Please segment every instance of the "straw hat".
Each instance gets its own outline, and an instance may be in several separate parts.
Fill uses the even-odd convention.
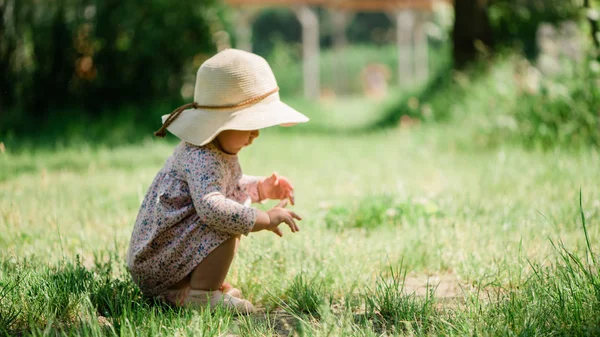
[[[309,120],[306,116],[280,101],[276,79],[268,63],[260,56],[244,51],[233,49],[226,49],[204,62],[197,73],[194,97],[194,102],[178,108],[170,114],[162,116],[163,127],[154,134],[163,138],[167,130],[186,142],[199,146],[209,143],[223,130],[255,130],[277,125],[289,126],[299,123],[303,123]]]

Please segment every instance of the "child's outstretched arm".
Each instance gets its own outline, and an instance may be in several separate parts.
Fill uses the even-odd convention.
[[[281,200],[288,199],[293,206],[295,204],[294,195],[293,191],[294,191],[293,185],[287,177],[281,176],[275,171],[271,176],[263,179],[258,182],[258,194],[259,198],[264,199],[270,199]]]
[[[211,169],[202,174],[198,174],[192,170],[184,170],[187,174],[186,178],[194,206],[201,221],[207,225],[229,233],[246,235],[250,232],[254,232],[262,230],[269,230],[282,237],[283,234],[277,226],[285,222],[294,233],[299,230],[294,219],[301,219],[297,214],[284,208],[288,202],[282,202],[272,209],[266,212],[253,208],[245,206],[225,196],[224,174],[225,170],[219,162],[213,162],[213,165],[206,165]]]
[[[254,227],[259,210],[245,206],[236,201],[226,197],[226,169],[221,162],[215,161],[208,161],[204,164],[205,170],[201,172],[190,168],[198,164],[184,162],[182,171],[185,175],[185,179],[187,183],[192,199],[193,204],[200,221],[208,226],[213,227],[219,230],[233,234],[241,234],[248,235]],[[214,158],[208,157],[209,160]]]
[[[240,187],[248,194],[253,202],[261,202],[266,199],[283,200],[288,199],[293,206],[295,202],[293,190],[294,190],[293,185],[287,177],[279,175],[276,171],[270,177],[263,177],[243,175],[239,182]]]
[[[265,198],[260,198],[259,186],[260,182],[265,179],[265,177],[255,176],[250,176],[244,174],[240,180],[239,183],[240,188],[250,197],[253,203],[262,202]]]

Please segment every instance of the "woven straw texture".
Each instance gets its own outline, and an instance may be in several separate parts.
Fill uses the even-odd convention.
[[[162,137],[165,128],[170,132],[186,142],[200,146],[207,144],[211,141],[223,130],[255,130],[277,125],[288,126],[309,121],[307,117],[284,103],[280,100],[276,79],[268,63],[260,56],[244,51],[233,49],[226,49],[204,62],[197,73],[194,97],[194,102],[177,109],[170,115],[163,115],[162,120],[164,125],[156,134]]]

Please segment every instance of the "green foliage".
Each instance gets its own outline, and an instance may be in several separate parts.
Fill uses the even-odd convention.
[[[424,199],[422,200],[398,200],[388,196],[370,196],[355,201],[348,205],[335,206],[328,210],[324,218],[325,223],[328,228],[341,230],[349,228],[355,228],[374,229],[389,226],[398,226],[404,223],[413,223],[421,221],[426,221],[430,218],[435,218],[442,214],[437,205],[432,201]]]
[[[346,30],[348,40],[352,43],[367,43],[381,46],[382,45],[395,43],[395,32],[393,20],[384,12],[359,12],[354,14],[354,15]]]
[[[252,45],[252,51],[260,55],[270,55],[277,52],[278,45],[283,41],[288,45],[287,48],[294,48],[295,45],[300,49],[302,30],[300,23],[292,10],[285,8],[266,8],[257,14],[252,27],[252,34],[253,38]]]
[[[355,45],[347,47],[344,53],[344,59],[340,60],[338,55],[331,49],[324,50],[319,57],[320,65],[321,87],[323,91],[328,93],[337,91],[338,81],[338,65],[343,63],[343,70],[346,81],[345,90],[350,93],[363,93],[363,69],[370,64],[381,64],[388,68],[390,73],[389,83],[392,87],[397,81],[397,68],[396,49],[393,45],[383,46],[376,48],[366,45]],[[300,46],[277,41],[274,45],[272,53],[266,57],[272,67],[283,95],[301,96],[303,92],[303,86],[302,59]]]
[[[145,299],[140,290],[129,278],[125,279],[117,278],[114,276],[117,272],[114,267],[119,265],[116,255],[112,253],[106,261],[96,258],[94,269],[96,275],[94,291],[89,294],[90,301],[100,315],[109,318],[118,318],[135,311],[145,304]],[[120,321],[114,321],[118,324]]]
[[[56,320],[69,320],[73,318],[82,303],[82,295],[90,290],[93,279],[93,274],[80,264],[82,263],[78,260],[73,264],[68,263],[63,267],[60,266],[55,269],[49,269],[47,275],[43,275],[38,281],[40,283],[33,283],[28,292],[29,298],[44,298],[47,300],[38,303],[43,305],[39,312],[51,312]]]
[[[397,90],[398,74],[397,47],[391,44],[378,46],[364,44],[362,45],[350,45],[345,48],[343,59],[332,49],[323,49],[319,57],[320,65],[321,88],[325,95],[333,93],[339,95],[341,99],[347,99],[344,95],[353,94],[364,95],[364,67],[375,64],[381,65],[389,71],[389,76],[386,80],[390,91],[390,97]],[[276,39],[270,54],[265,57],[272,67],[283,95],[293,97],[303,95],[303,84],[301,46]],[[436,74],[449,67],[450,57],[448,44],[430,42],[429,46],[430,68],[431,73]],[[339,83],[339,70],[341,65],[345,81],[343,85],[345,91],[341,93],[338,89]]]
[[[447,68],[438,72],[435,77],[428,82],[424,87],[406,95],[401,96],[397,102],[388,105],[380,118],[366,128],[375,129],[389,127],[396,127],[402,122],[402,118],[408,117],[411,120],[417,120],[425,122],[438,122],[447,121],[451,116],[452,109],[448,108],[465,98],[465,89],[456,86],[452,78],[449,74],[449,69]]]
[[[8,265],[4,259],[0,275],[0,297],[4,299],[0,304],[0,331],[8,334],[23,330],[32,331],[53,325],[59,330],[71,326],[76,329],[88,315],[104,317],[110,319],[112,329],[120,330],[123,324],[130,324],[120,320],[126,315],[131,315],[137,312],[148,310],[148,301],[141,297],[141,292],[126,274],[124,278],[116,276],[118,263],[111,258],[105,262],[97,262],[94,268],[86,268],[77,257],[74,263],[65,261],[53,266],[44,265],[39,260],[14,262]]]
[[[0,46],[0,89],[3,94],[1,105],[4,114],[13,113],[0,126],[0,131],[30,129],[29,124],[41,125],[53,118],[67,119],[53,116],[45,117],[49,108],[83,107],[93,116],[107,107],[113,108],[128,103],[148,103],[163,100],[180,101],[182,83],[193,76],[199,64],[214,48],[211,41],[208,12],[213,1],[204,1],[200,4],[185,2],[175,4],[162,0],[143,1],[131,0],[125,1],[113,0],[105,1],[85,0],[65,1],[4,0],[0,2],[2,48]],[[117,115],[104,110],[109,116]]]
[[[303,81],[301,51],[300,47],[296,45],[284,42],[278,39],[274,39],[270,53],[266,57],[266,58],[272,68],[282,95],[289,96],[299,96],[302,92],[302,85]]]
[[[119,107],[111,108],[103,108],[93,115],[78,108],[63,109],[53,108],[45,112],[41,119],[47,121],[43,124],[31,123],[17,110],[7,111],[6,124],[0,127],[0,136],[5,145],[14,149],[35,147],[39,149],[44,148],[62,148],[74,144],[94,146],[101,145],[114,146],[141,142],[153,136],[153,132],[161,126],[161,116],[170,113],[180,102],[168,102],[156,103],[124,104]],[[172,135],[166,138],[171,139]]]
[[[591,145],[600,146],[600,74],[589,71],[590,67],[586,67],[571,75],[562,75],[556,78],[545,78],[541,80],[539,90],[535,92],[524,90],[519,94],[514,110],[510,112],[516,122],[517,128],[515,132],[518,139],[528,146],[534,146],[539,145],[546,148],[556,145],[569,145],[582,146]]]
[[[253,43],[253,51],[261,55],[271,55],[279,41],[283,41],[294,49],[302,43],[302,28],[295,14],[290,8],[281,7],[279,8],[265,8],[258,13],[252,27]],[[389,16],[382,12],[357,12],[352,16],[352,20],[347,23],[346,34],[347,40],[352,44],[365,44],[382,46],[396,43],[394,25]],[[320,44],[325,50],[333,45],[333,29],[331,16],[325,8],[313,7],[320,21]]]
[[[582,224],[582,229],[587,243],[586,250],[581,253],[574,252],[566,247],[561,240],[558,244],[551,240],[557,260],[551,265],[539,262],[529,262],[533,274],[515,290],[498,292],[496,301],[491,304],[485,312],[484,320],[491,323],[485,332],[495,335],[504,335],[511,334],[530,335],[589,336],[598,335],[600,331],[600,275],[597,263],[599,257],[593,249],[588,234],[580,193],[580,209]]]
[[[17,277],[0,283],[0,334],[4,335],[8,335],[11,325],[16,321],[20,314],[20,312],[15,304],[16,296],[14,289],[16,288],[19,281]]]
[[[571,147],[600,146],[600,66],[597,61],[587,59],[579,63],[563,59],[557,75],[543,74],[533,65],[520,56],[500,56],[493,64],[478,64],[464,72],[442,72],[424,88],[389,104],[379,119],[372,123],[369,129],[393,127],[418,120],[427,123],[457,121],[466,132],[459,138],[462,142],[484,147],[494,147],[509,142],[530,148],[537,147],[548,149],[558,146]]]
[[[371,320],[383,325],[386,328],[391,328],[397,331],[403,331],[409,333],[426,334],[433,326],[433,319],[436,315],[432,288],[427,290],[426,297],[420,297],[415,294],[409,294],[405,293],[406,270],[401,266],[397,269],[390,267],[390,276],[382,275],[376,281],[374,292],[369,292],[364,295],[365,307],[365,313],[364,318]]]
[[[274,318],[268,314],[264,317],[253,315],[246,315],[240,316],[238,321],[236,334],[241,337],[260,336],[273,336],[277,335],[277,331],[275,331],[275,325]]]
[[[287,289],[285,293],[286,299],[285,304],[291,312],[297,315],[306,314],[316,318],[322,317],[322,307],[327,305],[326,298],[327,295],[325,287],[321,280],[317,280],[317,276],[309,280],[304,273],[300,273],[293,279],[291,284]]]
[[[581,1],[571,0],[498,0],[492,1],[488,10],[495,41],[500,45],[516,46],[524,52],[526,56],[532,59],[536,57],[538,52],[536,42],[536,36],[538,28],[542,23],[556,24],[566,20],[577,20],[580,16],[582,12]]]
[[[39,274],[31,271],[26,274],[22,271],[18,273],[5,275],[0,279],[1,283],[11,285],[4,295],[11,300],[7,315],[3,314],[7,319],[3,317],[4,331],[14,331],[24,324],[29,324],[42,326],[54,320],[67,323],[76,319],[81,308],[85,303],[85,295],[92,289],[93,281],[93,274],[81,265],[80,261],[76,259],[75,263],[67,262],[60,266],[43,269]],[[25,264],[20,265],[23,268],[41,267],[37,264]],[[2,304],[3,310],[8,310]]]
[[[473,114],[468,119],[475,122],[471,127],[473,131],[471,135],[483,146],[496,146],[505,142],[514,142],[530,148],[537,147],[548,149],[558,146],[571,147],[600,146],[600,72],[596,61],[584,61],[580,65],[564,63],[565,68],[573,71],[563,71],[556,76],[543,75],[526,61],[514,58],[498,67],[496,82],[485,84],[481,81],[475,81],[467,85],[465,89],[470,90],[476,86],[487,85],[487,92],[481,92],[477,99],[481,102],[471,107],[487,106],[487,111],[477,117],[474,110],[465,107],[464,115]]]

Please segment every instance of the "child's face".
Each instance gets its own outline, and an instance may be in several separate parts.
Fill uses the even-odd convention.
[[[248,146],[252,144],[253,140],[259,136],[259,131],[257,130],[248,131],[230,130],[225,130],[220,133],[216,138],[223,151],[229,154],[236,154],[244,147]]]

